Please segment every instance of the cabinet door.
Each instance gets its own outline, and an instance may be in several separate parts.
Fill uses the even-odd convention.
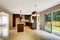
[[[24,24],[18,24],[17,31],[18,32],[23,32],[24,30]]]

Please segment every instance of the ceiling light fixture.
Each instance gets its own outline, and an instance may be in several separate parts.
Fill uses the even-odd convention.
[[[22,10],[20,10],[20,13],[22,13]]]
[[[37,6],[37,0],[35,0],[34,6],[36,12],[37,10],[36,11]]]
[[[22,14],[22,10],[20,10],[20,17],[22,17],[21,12]]]
[[[34,12],[33,10],[32,14],[36,14],[37,12],[37,0],[34,0]]]

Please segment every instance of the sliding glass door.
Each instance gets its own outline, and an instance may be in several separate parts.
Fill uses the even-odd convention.
[[[51,33],[52,32],[52,28],[51,19],[51,13],[47,13],[49,14],[45,14],[45,27],[46,31]]]
[[[56,10],[58,11],[55,11],[45,14],[45,30],[49,32],[54,33],[58,35],[60,35],[60,10]]]
[[[53,12],[53,16],[52,27],[53,31],[55,31],[60,32],[60,10],[56,11]]]

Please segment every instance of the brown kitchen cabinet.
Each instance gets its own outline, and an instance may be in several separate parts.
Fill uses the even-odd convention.
[[[17,24],[17,32],[23,32],[24,30],[24,24]]]

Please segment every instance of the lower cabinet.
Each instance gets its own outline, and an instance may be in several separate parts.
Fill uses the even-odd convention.
[[[24,24],[18,24],[17,27],[17,32],[23,32],[24,30]]]
[[[32,27],[32,23],[28,22],[27,23],[26,21],[25,26],[29,26],[32,30],[33,28]]]

